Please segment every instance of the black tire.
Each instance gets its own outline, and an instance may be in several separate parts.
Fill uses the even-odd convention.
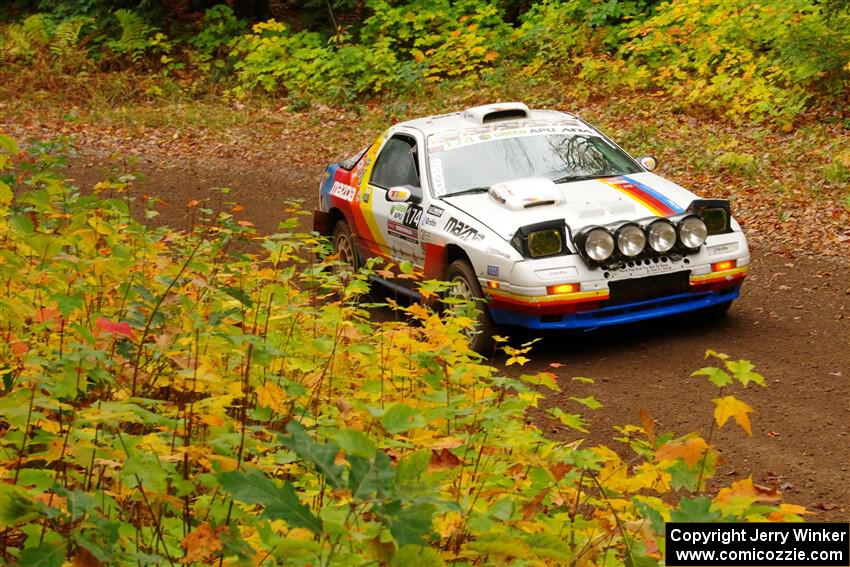
[[[449,266],[446,272],[445,280],[465,287],[471,295],[467,296],[467,292],[460,290],[449,292],[455,293],[459,296],[464,296],[476,299],[475,304],[478,310],[478,316],[476,328],[469,336],[470,348],[481,355],[488,356],[492,355],[495,343],[493,336],[497,333],[497,328],[491,317],[478,279],[468,261],[464,260],[455,260]]]
[[[355,271],[360,267],[353,236],[348,224],[345,220],[339,220],[334,227],[332,242],[333,249],[333,253],[337,255],[340,261],[350,266],[351,272]]]
[[[704,309],[703,313],[707,318],[712,319],[718,319],[722,318],[726,316],[732,304],[732,300],[731,300],[713,305]]]

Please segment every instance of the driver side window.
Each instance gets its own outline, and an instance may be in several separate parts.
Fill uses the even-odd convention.
[[[397,186],[406,185],[411,185],[415,187],[420,187],[419,167],[417,156],[417,146],[414,138],[403,135],[395,135],[387,141],[377,158],[371,175],[370,182],[375,185],[386,189]]]

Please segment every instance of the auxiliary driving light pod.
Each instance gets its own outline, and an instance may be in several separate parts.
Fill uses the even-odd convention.
[[[589,229],[585,234],[583,248],[587,256],[592,260],[596,262],[603,262],[613,255],[615,248],[615,243],[613,235],[607,229],[600,227]]]
[[[698,215],[690,215],[681,219],[678,224],[678,232],[679,240],[683,246],[689,249],[694,250],[698,249],[706,240],[708,233],[708,229],[706,224]]]
[[[617,247],[621,255],[630,258],[634,258],[644,250],[647,239],[643,230],[636,224],[629,223],[623,225],[617,229],[616,233]]]
[[[658,219],[650,224],[647,231],[649,245],[652,250],[658,253],[665,253],[671,250],[676,244],[677,235],[675,226],[670,222],[665,219]]]

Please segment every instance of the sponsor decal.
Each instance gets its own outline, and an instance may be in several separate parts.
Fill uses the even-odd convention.
[[[436,217],[441,217],[444,211],[444,209],[435,205],[431,205],[430,204],[427,210],[427,214],[432,215]]]
[[[431,172],[431,178],[433,185],[435,195],[440,196],[445,195],[446,189],[442,161],[438,158],[431,158],[429,160]]]
[[[403,201],[407,200],[410,196],[410,190],[405,188],[391,188],[388,192],[387,196],[389,200],[394,201]]]
[[[474,228],[460,221],[453,217],[451,217],[447,222],[444,229],[451,234],[465,241],[470,239],[475,240],[481,240],[485,237]]]
[[[492,276],[497,277],[500,275],[500,268],[497,266],[487,265],[486,269],[487,273],[488,276]]]
[[[398,222],[402,222],[406,213],[408,206],[407,204],[394,204],[390,209],[389,213],[389,217],[394,220]]]
[[[397,204],[391,208],[387,223],[387,230],[390,235],[417,244],[419,243],[418,234],[418,227],[422,217],[423,209],[417,205]]]
[[[527,126],[519,127],[509,122],[504,124],[496,124],[487,127],[466,129],[460,132],[452,132],[444,134],[432,135],[429,139],[429,144],[432,149],[429,154],[437,154],[443,151],[465,146],[497,139],[530,136],[566,134],[577,134],[593,136],[598,136],[597,132],[575,120],[560,120],[556,122],[543,120],[526,122]]]
[[[413,228],[408,227],[394,220],[388,220],[387,225],[388,233],[392,236],[414,243],[418,243],[418,230]]]
[[[337,197],[345,201],[349,202],[353,201],[356,193],[356,188],[344,183],[338,181],[333,184],[329,195]]]
[[[438,224],[437,220],[431,217],[427,216],[422,220],[423,224],[430,227],[436,227]]]

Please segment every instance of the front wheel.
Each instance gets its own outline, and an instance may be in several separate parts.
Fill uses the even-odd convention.
[[[718,319],[722,318],[726,316],[732,304],[732,300],[731,300],[713,305],[703,310],[705,316],[710,319]]]
[[[478,279],[471,265],[466,260],[455,260],[449,266],[446,273],[446,281],[452,284],[448,292],[450,296],[474,302],[477,312],[477,317],[474,329],[470,330],[468,334],[471,350],[488,357],[492,353],[495,342],[493,338],[496,332],[496,326],[491,317]]]
[[[356,271],[359,266],[353,236],[348,224],[345,220],[339,220],[334,227],[332,243],[334,253],[347,270]]]

